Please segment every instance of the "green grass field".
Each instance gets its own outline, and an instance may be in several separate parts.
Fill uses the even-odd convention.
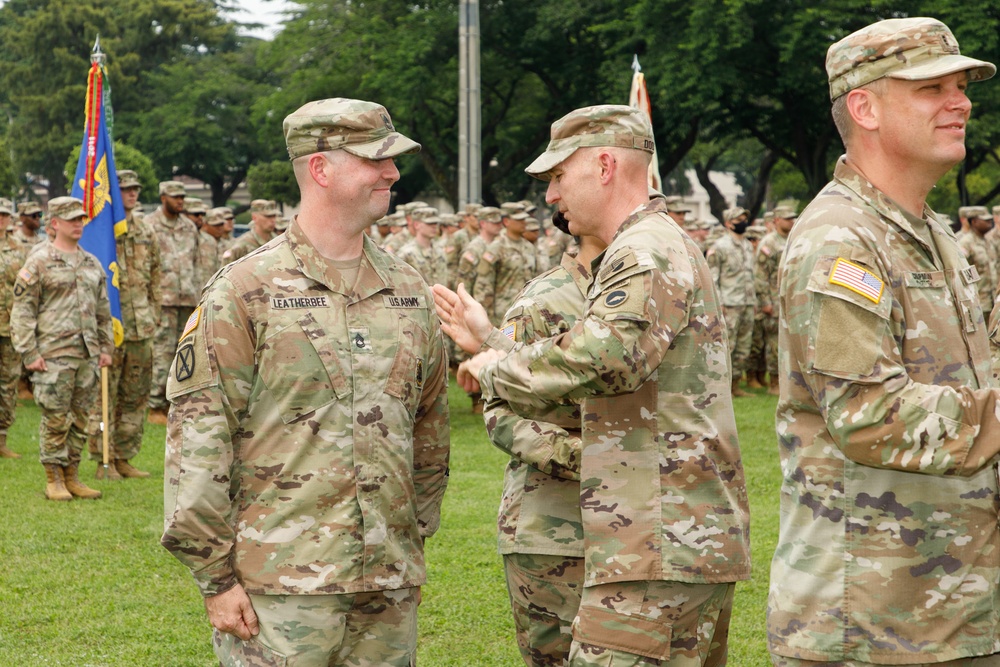
[[[158,543],[162,525],[163,427],[148,425],[143,451],[133,463],[154,474],[149,480],[93,482],[95,465],[88,461],[81,466],[81,479],[105,493],[99,501],[48,502],[44,497],[44,473],[37,459],[38,409],[29,401],[20,404],[8,444],[24,456],[20,461],[0,460],[0,667],[56,665],[75,666],[216,666],[209,644],[210,633],[200,597],[188,574]],[[429,579],[419,617],[419,663],[425,667],[477,665],[499,667],[522,665],[516,648],[500,560],[495,547],[495,515],[499,502],[505,457],[488,443],[480,417],[469,414],[467,397],[452,386],[452,475],[443,510],[441,531],[428,543]],[[780,476],[773,430],[774,398],[760,392],[735,402],[751,502],[754,573],[751,581],[738,584],[730,642],[730,664],[739,667],[768,667],[764,623],[769,561],[776,542]]]

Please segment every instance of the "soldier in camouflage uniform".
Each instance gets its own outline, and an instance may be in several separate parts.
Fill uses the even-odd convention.
[[[756,299],[754,292],[753,273],[753,247],[745,235],[749,227],[748,212],[739,206],[725,210],[724,216],[727,233],[723,234],[708,250],[705,255],[723,306],[730,348],[732,369],[732,394],[737,397],[746,395],[739,387],[739,381],[745,371],[752,341],[754,311]]]
[[[95,411],[91,416],[89,450],[91,459],[98,462],[97,479],[102,479],[106,474],[111,479],[149,477],[149,473],[136,468],[129,462],[140,452],[145,424],[148,399],[152,378],[153,340],[160,314],[161,294],[161,265],[159,245],[155,231],[135,208],[141,188],[137,173],[130,170],[119,170],[118,176],[126,218],[126,232],[116,237],[116,244],[123,343],[114,349],[109,374],[109,466],[106,472],[103,466],[103,437],[99,429],[100,415]]]
[[[667,217],[663,198],[649,199],[646,181],[653,145],[650,123],[642,112],[625,106],[609,105],[576,110],[553,124],[550,146],[526,171],[549,180],[547,201],[558,205],[575,234],[594,234],[610,245],[597,260],[584,316],[567,333],[520,348],[498,334],[487,341],[493,348],[515,348],[507,355],[490,349],[460,366],[459,381],[471,389],[477,377],[486,398],[542,407],[567,400],[582,401],[581,506],[585,557],[585,584],[567,665],[725,665],[734,582],[749,577],[749,513],[730,390],[731,373],[722,312],[707,265],[692,241]],[[452,326],[449,309],[441,306],[446,328]],[[483,319],[471,328],[482,330]]]
[[[395,131],[384,107],[359,100],[333,99],[309,103],[284,119],[286,142],[302,195],[302,211],[284,235],[219,272],[183,333],[170,377],[171,412],[166,454],[165,529],[161,543],[191,571],[205,599],[217,654],[223,665],[353,665],[361,667],[410,667],[416,653],[416,609],[425,575],[423,541],[435,533],[447,477],[449,449],[446,358],[431,293],[412,267],[378,249],[364,231],[388,209],[391,185],[400,177],[392,158],[420,147]]]
[[[225,234],[226,220],[223,207],[217,207],[209,210],[199,233],[198,254],[196,264],[197,276],[196,280],[199,290],[203,290],[214,273],[223,265],[222,258],[225,251],[222,246]]]
[[[516,296],[528,281],[536,276],[534,246],[523,238],[528,215],[506,204],[508,208],[503,217],[504,230],[484,251],[480,260],[472,296],[485,307],[493,324],[499,324]]]
[[[412,239],[415,234],[415,218],[413,214],[417,209],[431,208],[427,203],[420,201],[413,201],[398,207],[397,212],[402,212],[405,220],[405,225],[388,240],[384,247],[385,250],[394,254],[398,254],[399,250]]]
[[[22,456],[7,447],[7,433],[14,420],[16,404],[17,383],[21,373],[21,358],[12,345],[10,329],[10,315],[13,304],[13,291],[18,272],[24,262],[26,251],[23,245],[14,239],[9,229],[14,209],[11,201],[7,199],[0,199],[0,458],[18,459]]]
[[[774,212],[775,228],[761,239],[755,254],[754,280],[758,311],[761,321],[763,335],[762,346],[766,360],[766,370],[769,375],[768,394],[778,395],[778,299],[779,293],[778,270],[787,239],[797,216],[793,208],[779,206]]]
[[[201,199],[196,197],[187,197],[186,195],[185,199],[183,212],[194,224],[200,230],[204,224],[207,208]]]
[[[154,229],[159,243],[161,262],[161,284],[162,302],[159,321],[154,340],[153,373],[149,402],[151,423],[165,424],[167,404],[165,393],[168,370],[174,354],[180,334],[197,303],[201,287],[196,283],[197,277],[194,267],[198,250],[198,231],[194,223],[182,214],[186,192],[183,183],[176,181],[165,181],[158,184],[161,206],[145,217],[145,221]]]
[[[222,253],[222,265],[227,264],[246,255],[267,243],[275,236],[274,230],[279,211],[275,202],[262,199],[256,199],[251,202],[250,210],[251,214],[251,226],[249,230],[234,241],[234,243]]]
[[[998,282],[997,269],[997,247],[987,241],[986,236],[993,228],[993,220],[987,208],[983,206],[970,207],[968,219],[969,228],[957,235],[957,242],[970,265],[976,268],[978,275],[977,289],[982,310],[987,319],[992,311]]]
[[[43,242],[46,238],[45,233],[39,233],[43,212],[39,204],[33,201],[20,202],[17,207],[19,216],[20,224],[13,234],[15,239],[29,250],[39,243]]]
[[[470,294],[474,291],[480,261],[487,246],[495,240],[502,229],[502,214],[499,208],[493,207],[481,207],[478,214],[479,222],[479,234],[464,247],[459,262],[456,284],[463,283]]]
[[[440,216],[442,220],[442,234],[437,244],[445,258],[448,279],[447,285],[453,289],[463,242],[461,238],[455,239],[462,230],[461,225],[462,218],[455,214],[444,214]]]
[[[42,412],[39,428],[40,460],[47,472],[46,497],[52,500],[70,500],[74,497],[90,499],[100,498],[101,494],[80,482],[78,476],[79,457],[87,439],[89,417],[98,397],[98,368],[111,365],[113,346],[111,318],[103,267],[101,261],[78,246],[86,217],[80,200],[72,197],[58,197],[49,202],[50,224],[55,232],[55,239],[31,254],[18,273],[10,322],[13,345],[33,375],[35,400]]]
[[[768,624],[769,646],[775,665],[786,667],[829,665],[942,665],[972,667],[1000,665],[1000,546],[997,463],[1000,444],[1000,392],[992,382],[985,324],[974,277],[950,231],[924,203],[928,192],[965,154],[964,138],[971,105],[965,93],[967,83],[993,77],[994,65],[962,56],[952,32],[934,18],[880,20],[831,45],[826,62],[835,122],[847,149],[835,168],[834,177],[800,215],[788,239],[780,272],[779,361],[780,392],[776,423],[783,476],[779,541],[771,567]]]
[[[442,220],[435,208],[427,207],[413,212],[415,233],[412,239],[400,248],[397,256],[416,270],[428,285],[439,284],[447,284],[448,280],[447,260],[436,242],[439,237]]]

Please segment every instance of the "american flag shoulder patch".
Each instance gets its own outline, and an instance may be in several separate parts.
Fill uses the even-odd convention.
[[[201,307],[197,307],[192,313],[185,325],[179,340],[182,340],[196,329],[200,322]]]
[[[502,330],[502,334],[507,338],[512,341],[516,342],[517,324],[516,322],[508,322]]]
[[[841,286],[861,295],[875,303],[879,303],[884,286],[883,281],[864,267],[839,257],[835,263],[829,275],[829,283]]]

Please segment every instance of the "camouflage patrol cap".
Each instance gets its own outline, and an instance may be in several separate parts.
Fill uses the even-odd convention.
[[[534,218],[530,216],[526,218],[525,231],[527,232],[536,231],[540,231],[541,227],[539,221]]]
[[[42,208],[36,201],[25,201],[17,204],[17,212],[21,215],[32,215],[38,213],[42,213]]]
[[[286,231],[290,224],[290,219],[286,217],[279,215],[276,219],[274,229],[279,232],[283,232]]]
[[[1000,216],[1000,205],[997,205],[992,208],[992,214],[995,216]]]
[[[668,197],[665,197],[666,201],[666,211],[682,213],[692,212],[693,209],[684,202],[682,197],[678,196],[672,196]]]
[[[276,217],[278,213],[277,208],[271,200],[256,199],[251,202],[250,211],[253,214],[263,215],[267,217],[275,216]]]
[[[119,170],[116,172],[119,182],[119,187],[123,189],[132,187],[141,188],[141,186],[138,175],[134,170]]]
[[[211,226],[218,226],[223,225],[226,221],[226,207],[216,207],[209,210],[206,215],[205,224]]]
[[[398,210],[393,213],[387,216],[390,226],[400,226],[405,225],[405,212],[401,210]]]
[[[14,209],[13,203],[10,199],[0,198],[0,214],[13,215]]]
[[[424,206],[417,208],[415,208],[409,211],[410,216],[415,220],[420,221],[426,221],[427,218],[432,217],[438,217],[438,209],[428,206]]]
[[[195,197],[185,197],[185,212],[192,214],[206,214],[207,209],[201,198]]]
[[[773,218],[790,219],[794,219],[797,217],[797,213],[795,212],[794,208],[787,206],[779,206],[774,209],[773,214]]]
[[[530,216],[526,213],[522,211],[522,212],[513,213],[509,215],[503,216],[511,220],[522,221],[526,221]]]
[[[992,220],[992,216],[989,210],[984,206],[970,206],[966,217],[970,220],[977,219]]]
[[[958,214],[959,218],[963,218],[967,219],[970,217],[969,213],[973,207],[969,206],[963,206],[958,208]]]
[[[524,205],[520,202],[505,202],[501,204],[500,209],[504,216],[511,216],[515,214],[525,212]]]
[[[440,215],[438,215],[436,211],[432,214],[428,214],[423,217],[419,218],[418,221],[424,224],[434,225],[436,226],[441,225],[443,221]]]
[[[475,215],[480,211],[481,205],[476,203],[467,203],[464,208],[464,215]]]
[[[186,188],[182,182],[171,180],[169,181],[164,181],[159,183],[159,195],[163,196],[164,195],[174,197],[186,197]]]
[[[747,228],[746,233],[748,239],[759,239],[764,236],[767,232],[766,228],[761,225],[754,224]]]
[[[524,211],[530,214],[536,211],[538,207],[534,203],[529,200],[522,200],[517,203],[522,205]]]
[[[73,220],[86,216],[83,206],[83,202],[77,198],[68,196],[51,199],[48,203],[48,210],[51,217],[58,218],[64,220]]]
[[[724,221],[727,222],[734,220],[742,215],[749,215],[747,210],[739,206],[735,206],[724,211]]]
[[[428,208],[429,204],[425,202],[421,201],[413,201],[397,206],[397,211],[400,211],[407,215],[411,214],[415,210],[423,208]]]
[[[931,79],[968,70],[970,82],[991,79],[997,68],[991,63],[960,55],[958,43],[951,31],[941,22],[935,18],[916,17],[879,21],[851,34],[832,45],[827,52],[826,63],[831,101],[852,90],[884,77],[908,80],[920,80]]]
[[[580,147],[619,147],[636,149],[652,153],[655,145],[651,125],[645,114],[637,109],[622,105],[598,105],[575,110],[554,122],[551,127],[551,138],[545,152],[533,161],[525,170],[529,175],[548,181],[546,174],[573,154]]]
[[[480,222],[500,223],[502,220],[502,213],[500,209],[495,207],[481,207],[478,214]]]
[[[342,149],[353,155],[370,159],[382,159],[419,151],[420,145],[396,131],[387,110],[382,106],[372,102],[343,98],[331,98],[307,103],[284,119],[283,130],[290,159],[321,152]]]
[[[234,219],[235,217],[234,213],[231,207],[224,206],[222,207],[218,207],[222,209],[225,220],[229,221]]]
[[[461,221],[459,216],[456,214],[441,214],[442,225],[449,227],[458,227]]]

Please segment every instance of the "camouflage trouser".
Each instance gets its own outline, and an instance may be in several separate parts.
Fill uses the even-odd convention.
[[[21,371],[21,357],[14,349],[10,337],[0,337],[0,433],[5,434],[13,423],[15,414],[17,386]]]
[[[584,572],[583,558],[549,555],[523,554],[508,554],[503,556],[506,579],[515,624],[519,650],[524,661],[529,667],[562,666],[568,654],[572,640],[571,628],[580,604]]]
[[[749,374],[758,374],[762,375],[767,371],[766,360],[764,318],[761,314],[754,317],[751,346],[745,371]]]
[[[573,641],[567,665],[573,667],[722,667],[727,663],[728,637],[735,585],[731,583],[717,584],[690,584],[668,581],[632,581],[593,586],[584,589],[579,613],[573,627]]]
[[[109,458],[129,460],[139,453],[143,436],[152,372],[152,357],[153,351],[152,338],[139,341],[126,341],[114,351],[112,366],[108,368],[109,376],[109,401],[108,412],[110,417],[109,442]],[[98,401],[90,420],[88,445],[91,460],[103,461],[103,435],[99,427],[102,419],[101,407]]]
[[[726,323],[731,355],[732,375],[734,379],[739,378],[746,369],[746,365],[752,343],[754,312],[754,306],[723,306],[724,318]]]
[[[773,663],[776,667],[886,667],[880,664],[855,661],[819,662],[789,658],[772,654],[771,658]],[[907,664],[906,667],[1000,667],[1000,653],[992,655],[973,658],[965,658],[943,662],[912,664]]]
[[[776,317],[765,317],[763,321],[764,344],[766,352],[766,359],[767,371],[772,378],[777,377],[778,371],[778,318]]]
[[[187,321],[194,309],[193,307],[183,307],[163,306],[158,327],[153,342],[153,352],[152,381],[149,392],[149,408],[154,409],[168,409],[168,404],[165,395],[168,374],[175,354],[179,338]]]
[[[260,634],[248,641],[243,641],[233,635],[214,631],[213,642],[216,655],[223,667],[324,667],[330,665],[361,667],[414,667],[416,660],[416,618],[418,587],[395,590],[336,595],[250,595],[251,601],[259,620]]]
[[[42,413],[39,428],[40,462],[44,464],[57,464],[63,466],[79,462],[82,449],[86,442],[89,417],[98,398],[98,357],[87,359],[60,357],[46,360],[48,371],[37,371],[33,373],[34,398]]]

